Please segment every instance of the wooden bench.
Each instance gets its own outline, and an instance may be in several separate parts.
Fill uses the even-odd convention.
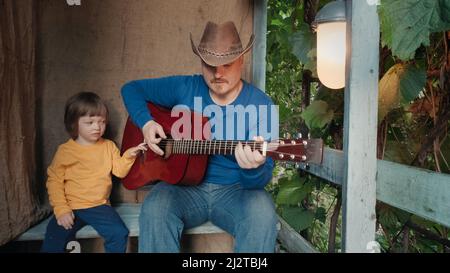
[[[122,203],[115,206],[114,207],[130,231],[129,236],[132,237],[139,237],[139,225],[138,220],[141,207],[141,204],[135,203]],[[46,228],[51,217],[48,217],[47,219],[32,227],[18,237],[15,241],[24,241],[43,240],[45,236]],[[184,234],[205,234],[224,233],[224,231],[210,222],[206,222],[200,226],[186,230],[185,230]],[[99,238],[99,235],[89,224],[77,232],[76,237],[78,239]]]

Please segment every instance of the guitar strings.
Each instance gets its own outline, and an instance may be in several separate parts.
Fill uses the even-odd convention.
[[[213,140],[207,139],[171,139],[163,139],[160,141],[209,141],[224,142],[228,142],[239,141],[244,142],[242,141],[253,142],[260,142],[262,141],[248,140],[219,140],[211,139]],[[280,141],[285,141],[289,142],[291,140],[287,140],[279,139],[278,140],[274,140],[268,141],[272,143],[277,143]],[[301,143],[300,141],[299,143]]]
[[[264,143],[251,140],[247,141],[237,140],[204,140],[182,139],[178,140],[172,139],[163,139],[157,144],[163,146],[160,148],[163,148],[169,144],[172,144],[173,154],[211,154],[211,150],[215,154],[234,154],[234,150],[240,142],[249,146],[254,150],[262,151],[264,147]],[[306,146],[301,142],[293,144],[289,142],[281,145],[280,140],[273,140],[267,143],[267,151],[275,155],[280,154],[287,156],[297,156],[291,153],[285,152],[281,152],[271,149],[278,148],[278,146],[286,147],[301,146]],[[223,147],[222,144],[226,144]]]
[[[254,150],[262,151],[264,143],[253,141],[229,140],[202,140],[182,139],[178,140],[172,139],[162,139],[159,144],[165,146],[170,143],[173,144],[174,154],[184,154],[186,153],[195,154],[197,153],[202,154],[201,152],[205,153],[206,151],[211,152],[211,150],[215,153],[219,154],[223,153],[225,155],[229,153],[230,155],[234,153],[234,150],[240,141],[242,143],[246,142],[251,145]],[[301,142],[293,144],[289,143],[281,144],[278,140],[275,141],[267,142],[268,147],[268,151],[273,154],[277,155],[292,156],[299,157],[298,155],[291,153],[285,152],[281,152],[274,150],[270,150],[271,146],[280,145],[284,147],[289,146],[289,147],[296,146],[306,146]],[[230,144],[230,147],[227,147],[220,145],[224,143]],[[212,142],[219,143],[219,148],[214,143],[213,147]],[[176,147],[175,143],[182,144],[177,146]]]
[[[214,143],[219,144],[224,144],[237,145],[240,141],[241,143],[242,144],[247,143],[247,145],[252,145],[256,142],[256,145],[264,145],[264,143],[262,142],[250,141],[240,140],[190,140],[192,139],[186,140],[178,140],[168,139],[170,140],[163,139],[157,144],[179,143],[185,144],[188,145],[203,146],[207,146],[214,145]],[[291,143],[286,143],[282,144],[279,142],[273,141],[267,142],[268,145],[273,144],[273,145],[277,144],[283,146],[283,147],[288,146],[304,146],[306,145],[301,142],[293,144]]]
[[[160,142],[161,148],[165,148],[168,144],[172,144],[173,154],[212,154],[229,154],[233,154],[235,149],[240,141],[230,140],[219,141],[219,144],[215,141],[214,146],[212,141],[206,142],[210,140],[184,140],[164,139]],[[283,144],[276,142],[267,142],[267,151],[276,154],[283,154],[287,156],[296,155],[286,152],[281,152],[274,150],[279,146],[285,147],[304,146],[303,142],[292,144],[293,143]],[[247,145],[251,146],[252,150],[259,150],[261,153],[264,147],[264,143],[252,141],[249,144],[247,140]],[[229,145],[221,146],[225,143]]]
[[[282,154],[284,156],[290,156],[292,155],[296,157],[300,157],[301,156],[291,153],[282,152],[276,151],[270,151],[270,153],[277,155]],[[220,149],[222,150],[216,150],[217,154],[221,155],[221,152],[224,152],[223,155],[226,155],[228,150]],[[180,151],[178,151],[172,154],[176,155],[180,155],[185,154]],[[191,151],[191,152],[187,154],[191,154],[195,155],[195,151]],[[229,155],[234,154],[234,150],[233,149],[232,153],[228,152]],[[200,153],[200,155],[205,155],[201,153]]]

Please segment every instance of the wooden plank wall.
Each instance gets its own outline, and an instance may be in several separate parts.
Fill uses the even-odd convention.
[[[201,73],[200,60],[192,51],[189,38],[191,31],[197,44],[200,39],[205,23],[210,20],[219,23],[231,20],[235,22],[244,44],[248,41],[253,28],[253,5],[264,1],[256,0],[230,0],[226,1],[216,0],[207,1],[199,0],[184,1],[174,0],[146,0],[124,1],[111,0],[95,1],[81,1],[81,6],[69,6],[63,1],[42,0],[37,4],[39,21],[37,26],[41,31],[37,34],[38,52],[37,65],[38,75],[39,105],[38,128],[37,133],[41,141],[39,145],[40,183],[44,185],[46,177],[45,171],[59,145],[68,139],[63,122],[64,103],[72,94],[82,91],[96,91],[108,104],[111,119],[107,137],[113,140],[120,146],[123,128],[127,117],[120,95],[120,89],[123,84],[130,80],[171,75]],[[111,200],[115,202],[141,202],[145,193],[126,190],[119,182],[115,181]],[[246,54],[243,78],[251,82],[252,76],[250,54]],[[93,253],[100,250],[92,245]],[[99,240],[96,245],[103,244]]]
[[[230,20],[234,21],[241,35],[242,43],[247,43],[253,28],[253,0],[208,1],[198,0],[183,1],[175,0],[145,0],[123,1],[112,0],[92,1],[81,1],[81,6],[70,6],[64,1],[43,0],[37,1],[38,14],[37,53],[36,65],[37,69],[38,109],[37,133],[39,137],[38,150],[38,160],[40,172],[39,180],[45,189],[46,170],[59,144],[65,142],[68,138],[63,121],[65,101],[72,95],[81,91],[92,91],[98,93],[106,102],[109,108],[110,120],[106,136],[114,141],[120,146],[125,122],[128,114],[124,108],[119,89],[128,81],[137,79],[196,73],[201,73],[200,59],[193,53],[189,37],[191,32],[196,45],[200,40],[204,26],[208,20],[220,23]],[[112,201],[125,202],[133,202],[137,199],[135,191],[126,190],[119,183],[115,183]],[[251,82],[251,53],[245,55],[243,78]]]

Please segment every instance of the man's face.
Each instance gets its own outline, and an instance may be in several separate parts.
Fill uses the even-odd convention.
[[[223,99],[234,98],[235,92],[239,91],[241,76],[241,72],[243,64],[243,55],[236,60],[234,62],[219,66],[215,67],[209,65],[202,61],[202,70],[203,76],[212,93],[217,97]]]

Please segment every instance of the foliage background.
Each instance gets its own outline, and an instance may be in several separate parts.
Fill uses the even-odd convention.
[[[450,114],[450,55],[449,51],[450,35],[450,0],[381,0],[378,6],[381,29],[379,87],[378,141],[377,158],[450,174],[450,137],[448,133]],[[280,107],[280,134],[295,135],[299,132],[324,139],[326,145],[336,149],[342,149],[344,95],[343,90],[331,90],[321,85],[317,79],[316,64],[315,34],[312,30],[311,24],[317,11],[330,1],[320,0],[269,0],[268,11],[267,55],[267,74],[266,91]],[[341,195],[340,188],[329,182],[300,171],[293,165],[286,164],[276,166],[274,182],[267,188],[274,195],[279,213],[288,223],[322,252],[340,252],[341,210]],[[377,229],[376,238],[384,252],[448,252],[450,248],[448,228],[377,201]]]

